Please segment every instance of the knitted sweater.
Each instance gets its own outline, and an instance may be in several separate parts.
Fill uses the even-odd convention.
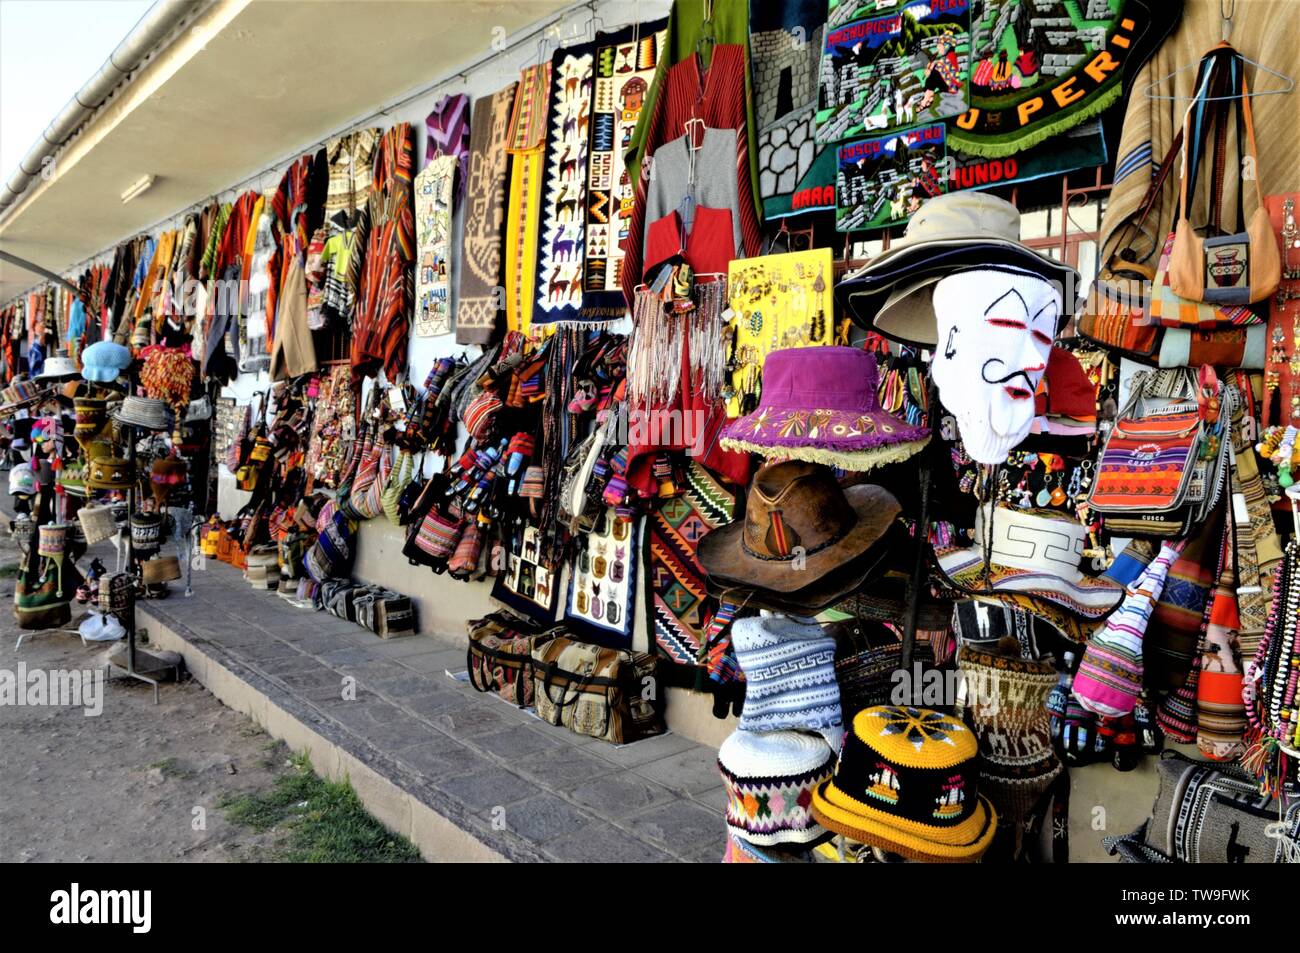
[[[742,242],[735,161],[736,147],[736,130],[707,128],[695,160],[694,202],[696,207],[725,208],[730,211],[733,231],[732,257],[744,257]],[[650,166],[646,200],[646,229],[661,217],[678,209],[691,189],[690,155],[687,144],[687,135],[683,135],[662,146],[654,153]],[[692,224],[684,221],[684,227],[688,233]]]

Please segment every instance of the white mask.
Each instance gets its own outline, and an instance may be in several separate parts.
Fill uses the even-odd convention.
[[[944,406],[954,415],[967,453],[978,463],[999,464],[1028,435],[1034,416],[1035,392],[1045,370],[1062,309],[1062,297],[1056,286],[1030,271],[991,269],[963,271],[940,279],[933,287],[932,300],[938,328],[938,341],[931,372]]]

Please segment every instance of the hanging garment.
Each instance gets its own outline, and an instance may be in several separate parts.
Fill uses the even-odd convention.
[[[272,277],[270,270],[276,247],[273,231],[273,217],[265,213],[258,217],[253,236],[248,272],[248,301],[241,330],[240,351],[240,369],[248,374],[269,369],[269,325],[268,307]]]
[[[722,45],[715,48],[710,65],[704,74],[697,55],[684,60],[667,71],[665,84],[656,99],[653,113],[645,125],[644,154],[653,156],[661,146],[686,134],[688,120],[700,119],[705,128],[736,130],[736,149],[732,161],[736,169],[740,225],[745,255],[753,257],[761,252],[762,234],[751,179],[749,143],[746,48],[742,45]],[[631,223],[629,243],[620,283],[630,306],[643,264],[640,240],[647,218],[648,169],[642,164]]]
[[[416,251],[414,332],[417,337],[426,337],[447,333],[450,329],[450,298],[449,294],[450,264],[448,259],[452,222],[453,185],[457,167],[456,156],[435,156],[414,180]]]
[[[582,316],[595,320],[608,320],[625,315],[627,306],[618,283],[635,193],[624,155],[624,146],[631,138],[641,116],[666,39],[666,19],[639,25],[612,34],[598,33],[595,46],[595,66],[588,149],[587,201],[584,209],[585,257]]]
[[[270,375],[273,382],[315,372],[318,366],[311,332],[307,323],[306,296],[306,282],[303,264],[300,256],[294,254],[284,283],[274,342],[270,357]]]
[[[469,198],[464,213],[461,248],[460,279],[456,316],[456,343],[490,345],[498,333],[498,316],[504,303],[496,290],[502,286],[502,249],[506,194],[506,181],[509,164],[504,146],[517,85],[513,83],[493,95],[481,98],[475,103],[472,123],[467,194]]]
[[[342,211],[350,215],[367,204],[372,181],[374,153],[382,134],[380,129],[376,127],[363,129],[330,139],[326,146],[328,169],[327,194],[324,203],[325,217],[330,218]]]
[[[507,330],[526,333],[531,322],[535,281],[543,170],[545,162],[546,118],[550,92],[551,62],[527,67],[523,70],[515,99],[506,151],[511,155],[510,191],[506,227],[505,305]]]
[[[469,171],[470,145],[470,101],[468,95],[462,93],[442,96],[426,119],[426,163],[439,156],[450,156],[456,160],[457,171],[454,203],[459,204],[464,194]]]
[[[376,156],[372,192],[369,199],[371,229],[368,239],[353,337],[351,359],[354,384],[382,368],[390,381],[397,381],[405,365],[408,325],[413,293],[414,225],[411,197],[413,158],[413,133],[409,123],[401,123],[386,131]]]
[[[669,213],[680,211],[689,200],[691,205],[729,210],[732,217],[733,239],[730,258],[744,257],[734,159],[736,152],[736,132],[732,130],[705,128],[699,148],[692,157],[688,136],[684,135],[662,146],[655,152],[651,163],[646,198],[647,234],[651,224]],[[683,223],[689,231],[692,222],[687,221]]]

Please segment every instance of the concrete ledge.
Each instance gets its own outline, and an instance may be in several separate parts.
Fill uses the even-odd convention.
[[[308,754],[317,773],[333,781],[348,780],[365,806],[385,827],[412,840],[427,861],[504,862],[548,859],[502,842],[493,845],[482,831],[472,833],[446,816],[447,805],[432,806],[414,792],[419,786],[399,764],[364,741],[303,706],[224,649],[174,619],[164,619],[146,603],[137,606],[138,625],[146,629],[151,644],[181,653],[192,675],[226,705],[245,714],[296,752]]]

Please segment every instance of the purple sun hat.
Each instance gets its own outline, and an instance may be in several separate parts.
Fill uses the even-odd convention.
[[[930,437],[928,428],[913,425],[881,409],[878,398],[878,370],[874,354],[854,347],[818,346],[771,351],[766,357],[763,370],[761,398],[756,412],[728,423],[720,433],[723,448],[752,452],[762,455],[820,463],[852,471],[863,471],[909,458],[925,446]]]

